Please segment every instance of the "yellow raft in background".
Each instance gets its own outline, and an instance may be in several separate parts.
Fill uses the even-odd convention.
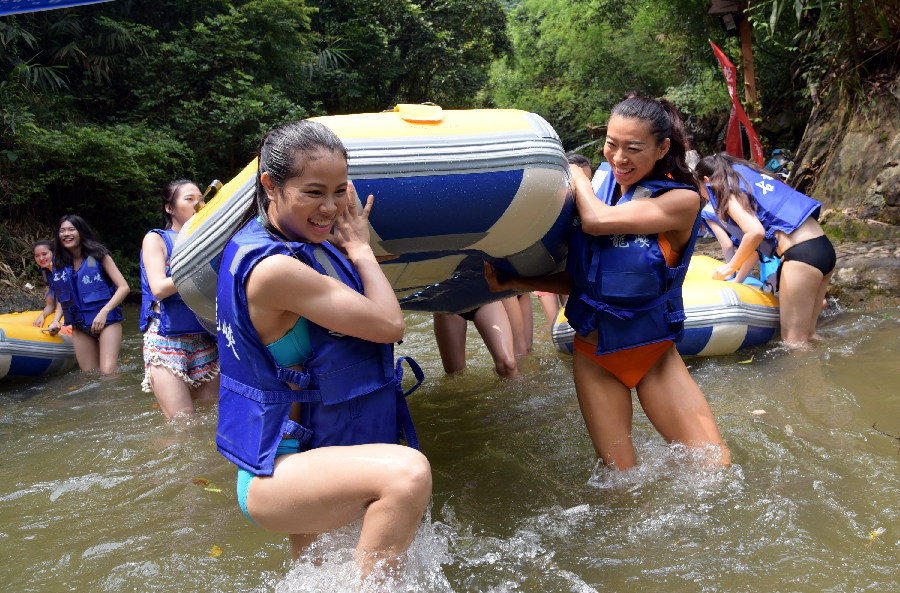
[[[691,260],[682,290],[686,316],[684,336],[676,343],[680,355],[708,356],[730,354],[742,349],[766,343],[776,336],[779,328],[779,307],[777,297],[754,285],[712,280],[713,271],[723,263],[709,256],[695,255]],[[565,319],[564,310],[560,310],[552,327],[552,340],[559,351],[571,354],[575,332]]]
[[[62,334],[52,336],[45,330],[52,320],[49,316],[45,321],[45,329],[34,327],[32,323],[41,311],[27,311],[0,315],[0,379],[7,377],[32,377],[66,372],[72,368],[76,361],[71,336]]]

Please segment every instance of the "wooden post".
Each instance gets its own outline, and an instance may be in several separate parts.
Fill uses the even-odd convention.
[[[739,24],[739,29],[741,44],[743,75],[744,73],[744,83],[746,110],[749,117],[752,119],[758,118],[758,99],[755,75],[755,64],[753,56],[752,41],[752,34],[751,25],[745,10],[749,7],[750,0],[742,5],[742,9],[745,13],[745,17]]]

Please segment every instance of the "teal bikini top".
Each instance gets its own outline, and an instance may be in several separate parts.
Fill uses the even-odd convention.
[[[310,356],[312,352],[307,321],[304,317],[300,317],[292,328],[283,337],[272,343],[265,346],[279,365],[283,367],[291,367],[303,364]]]

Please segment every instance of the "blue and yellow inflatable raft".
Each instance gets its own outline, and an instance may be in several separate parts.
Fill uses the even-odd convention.
[[[729,354],[742,349],[766,343],[775,337],[779,328],[779,310],[777,297],[763,290],[759,282],[752,279],[746,284],[712,280],[713,271],[723,263],[707,256],[694,255],[691,260],[683,288],[683,299],[686,316],[684,336],[676,343],[680,354],[687,356],[709,356]],[[559,351],[571,354],[575,333],[565,318],[564,310],[560,310],[552,326],[551,334],[554,344]]]
[[[511,109],[445,110],[433,105],[401,105],[390,112],[312,118],[328,126],[341,138],[349,153],[349,175],[361,197],[374,193],[375,203],[370,219],[372,246],[377,256],[393,257],[381,265],[404,309],[437,312],[462,312],[502,297],[489,292],[482,274],[485,259],[515,275],[532,276],[558,272],[566,254],[566,233],[574,211],[565,153],[554,129],[537,114]],[[253,196],[257,164],[254,160],[182,228],[171,259],[172,277],[185,301],[209,329],[214,329],[218,257]]]
[[[31,325],[41,311],[27,311],[0,315],[0,379],[7,377],[32,377],[66,372],[72,368],[76,361],[71,336],[62,334],[52,336],[44,329]],[[52,319],[48,317],[45,322],[46,329]]]

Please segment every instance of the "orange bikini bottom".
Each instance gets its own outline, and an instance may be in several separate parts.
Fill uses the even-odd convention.
[[[574,350],[582,354],[598,365],[612,374],[624,385],[630,389],[636,387],[647,373],[675,342],[670,340],[648,344],[600,355],[595,354],[597,347],[576,335],[574,339]]]

